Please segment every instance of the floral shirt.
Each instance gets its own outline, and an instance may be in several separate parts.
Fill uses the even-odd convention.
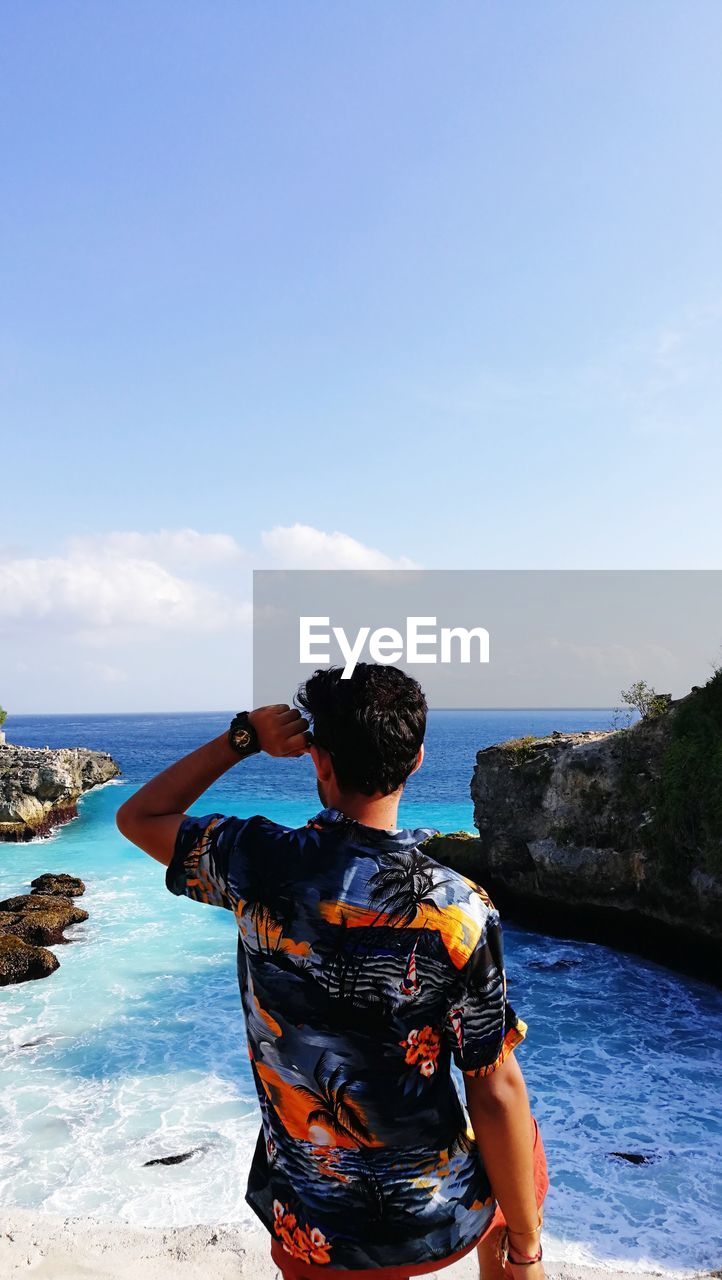
[[[422,1264],[463,1250],[482,1234],[497,1207],[450,1070],[452,1060],[468,1076],[493,1072],[528,1030],[508,1004],[499,914],[480,886],[436,862],[423,848],[434,832],[425,829],[385,831],[357,823],[327,808],[303,828],[289,829],[262,817],[188,816],[181,823],[165,883],[171,892],[233,911],[238,927],[238,973],[251,1064],[262,1120],[245,1198],[262,1221],[293,1259],[350,1269]]]

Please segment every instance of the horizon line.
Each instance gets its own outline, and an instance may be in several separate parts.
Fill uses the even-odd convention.
[[[226,709],[180,710],[86,711],[18,712],[8,712],[6,724],[14,718],[31,718],[68,717],[73,716],[77,718],[103,716],[123,717],[146,716],[208,716],[236,714],[231,708]],[[429,712],[510,711],[607,711],[619,709],[616,704],[593,705],[589,704],[544,704],[546,705],[451,707],[429,707]]]

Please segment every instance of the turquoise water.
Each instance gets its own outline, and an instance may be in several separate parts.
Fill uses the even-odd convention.
[[[229,716],[13,718],[7,725],[10,740],[53,745],[89,745],[112,751],[123,767],[124,779],[91,793],[82,803],[80,817],[52,839],[0,850],[0,897],[19,892],[42,870],[68,871],[85,879],[88,921],[67,931],[74,944],[57,948],[62,967],[45,981],[0,990],[0,1110],[0,1202],[150,1225],[255,1221],[243,1201],[247,1166],[258,1126],[235,982],[235,922],[222,911],[178,900],[164,889],[162,867],[123,841],[113,825],[116,807],[137,783],[221,730]],[[673,1269],[719,1266],[722,1255],[722,1198],[718,1175],[722,1145],[718,1084],[722,1062],[722,992],[596,944],[550,939],[506,924],[510,998],[531,1029],[518,1053],[546,1143],[552,1178],[547,1210],[547,1257],[594,1258],[615,1267],[649,1263]],[[468,788],[476,749],[497,739],[556,728],[609,727],[609,711],[435,713],[431,720],[425,766],[410,783],[400,822],[472,829]],[[196,807],[197,811],[264,812],[281,821],[301,823],[318,808],[308,760],[281,762],[258,758],[233,769]],[[144,1168],[144,1161],[195,1149],[185,1164]],[[638,1167],[610,1156],[612,1150],[641,1151],[655,1159]]]

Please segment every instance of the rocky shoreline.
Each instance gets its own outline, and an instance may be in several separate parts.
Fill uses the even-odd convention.
[[[77,815],[77,803],[83,793],[121,774],[120,767],[108,753],[81,748],[49,749],[0,744],[0,841],[25,841],[45,835]]]
[[[74,900],[85,892],[85,885],[79,878],[64,874],[45,873],[31,881],[31,892],[0,900],[0,987],[46,977],[57,970],[60,962],[49,947],[70,942],[64,935],[64,930],[72,924],[81,923],[88,919],[88,912],[77,906]]]
[[[88,790],[119,775],[121,769],[109,754],[82,748],[30,748],[1,742],[0,747],[0,841],[21,842],[44,836],[77,815],[78,799]],[[16,895],[0,902],[0,987],[47,977],[57,970],[60,962],[49,947],[68,943],[63,930],[88,919],[88,912],[79,907],[75,899],[85,891],[84,882],[70,875],[46,873],[32,880],[30,893]]]
[[[715,762],[722,759],[722,676],[719,672],[707,685],[630,728],[605,732],[555,733],[547,737],[518,739],[478,751],[471,787],[478,838],[461,833],[440,838],[434,856],[482,883],[504,914],[541,932],[589,939],[648,956],[668,966],[722,985],[722,780]]]

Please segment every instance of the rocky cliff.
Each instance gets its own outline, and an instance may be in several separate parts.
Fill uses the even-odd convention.
[[[24,747],[5,744],[0,746],[0,841],[22,841],[44,834],[76,815],[78,798],[94,786],[107,781],[121,773],[118,764],[106,753],[80,748],[57,749]]]
[[[483,883],[501,909],[537,929],[606,941],[645,953],[665,963],[722,982],[722,672],[701,688],[656,717],[621,731],[578,733],[519,739],[479,751],[471,786],[478,839],[458,837],[441,841],[436,856]]]

